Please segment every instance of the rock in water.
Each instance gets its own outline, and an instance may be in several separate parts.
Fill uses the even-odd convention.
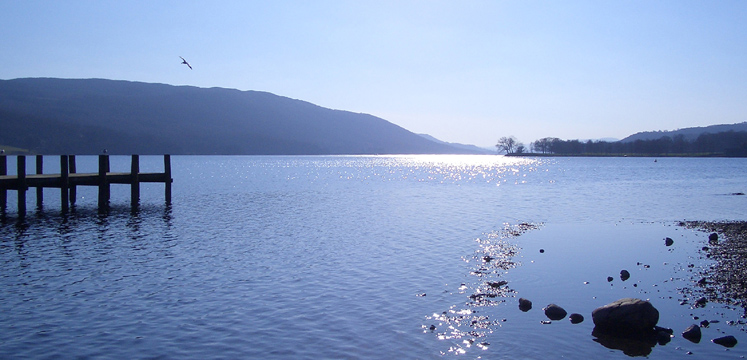
[[[532,302],[529,300],[523,298],[519,298],[519,309],[524,312],[531,310],[532,306]]]
[[[628,280],[630,277],[630,273],[626,270],[621,270],[620,275],[621,280],[624,281]]]
[[[601,331],[606,333],[626,335],[627,334],[638,334],[646,332],[651,332],[658,322],[659,316],[659,312],[650,302],[639,299],[631,298],[624,298],[596,309],[592,313],[592,318],[596,328]]]
[[[576,313],[574,313],[569,316],[570,321],[572,324],[576,324],[580,323],[584,321],[584,317],[580,314]]]
[[[717,233],[711,233],[709,236],[709,243],[713,245],[714,244],[718,244],[718,242],[719,238]]]
[[[665,245],[668,246],[672,246],[674,242],[672,238],[666,237],[665,240]]]
[[[543,309],[547,317],[552,320],[560,320],[564,318],[567,314],[567,312],[561,307],[555,304],[549,304],[548,306]]]
[[[702,334],[701,333],[700,327],[697,325],[690,325],[682,334],[683,338],[684,338],[694,343],[699,343],[701,339]]]
[[[500,281],[496,282],[487,282],[487,286],[488,284],[491,288],[496,289],[508,283],[507,281]]]
[[[663,328],[657,326],[657,327],[654,328],[655,333],[655,337],[659,345],[664,345],[670,342],[672,337],[673,332],[671,329]]]
[[[712,342],[726,347],[734,347],[737,343],[737,339],[733,336],[725,336],[723,337],[717,338],[712,340]]]

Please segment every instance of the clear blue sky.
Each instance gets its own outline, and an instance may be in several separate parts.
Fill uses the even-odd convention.
[[[547,135],[568,139],[621,138],[636,132],[747,121],[747,1],[523,1],[412,1],[408,0],[270,1],[73,1],[0,0],[0,80],[24,77],[99,78],[266,91],[331,108],[373,114],[417,133],[426,133],[446,141],[492,146],[500,136],[514,135],[525,144]],[[178,58],[183,55],[195,68],[191,72]]]

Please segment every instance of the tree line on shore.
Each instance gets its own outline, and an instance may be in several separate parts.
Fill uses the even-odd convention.
[[[618,141],[613,142],[601,141],[562,140],[558,138],[550,137],[543,138],[530,143],[529,148],[516,140],[513,136],[500,138],[496,145],[497,151],[512,155],[540,155],[595,156],[622,156],[626,155],[641,156],[714,156],[747,157],[747,132],[741,131],[728,131],[726,132],[700,134],[697,138],[689,139],[683,135],[667,136],[652,140]]]

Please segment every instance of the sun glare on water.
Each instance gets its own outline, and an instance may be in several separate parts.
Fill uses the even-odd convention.
[[[393,172],[399,172],[405,178],[419,177],[418,181],[459,182],[471,182],[476,181],[500,184],[506,182],[510,179],[516,178],[516,182],[522,182],[519,178],[530,172],[535,171],[540,164],[538,159],[510,157],[491,155],[402,155],[400,156],[389,156],[380,158],[389,169]]]

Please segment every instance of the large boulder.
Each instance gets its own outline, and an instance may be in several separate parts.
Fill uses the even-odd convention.
[[[592,313],[592,318],[595,325],[595,329],[601,332],[620,335],[634,335],[648,333],[652,332],[658,322],[659,316],[659,312],[650,302],[639,299],[631,298],[624,298],[611,303],[596,309]]]

